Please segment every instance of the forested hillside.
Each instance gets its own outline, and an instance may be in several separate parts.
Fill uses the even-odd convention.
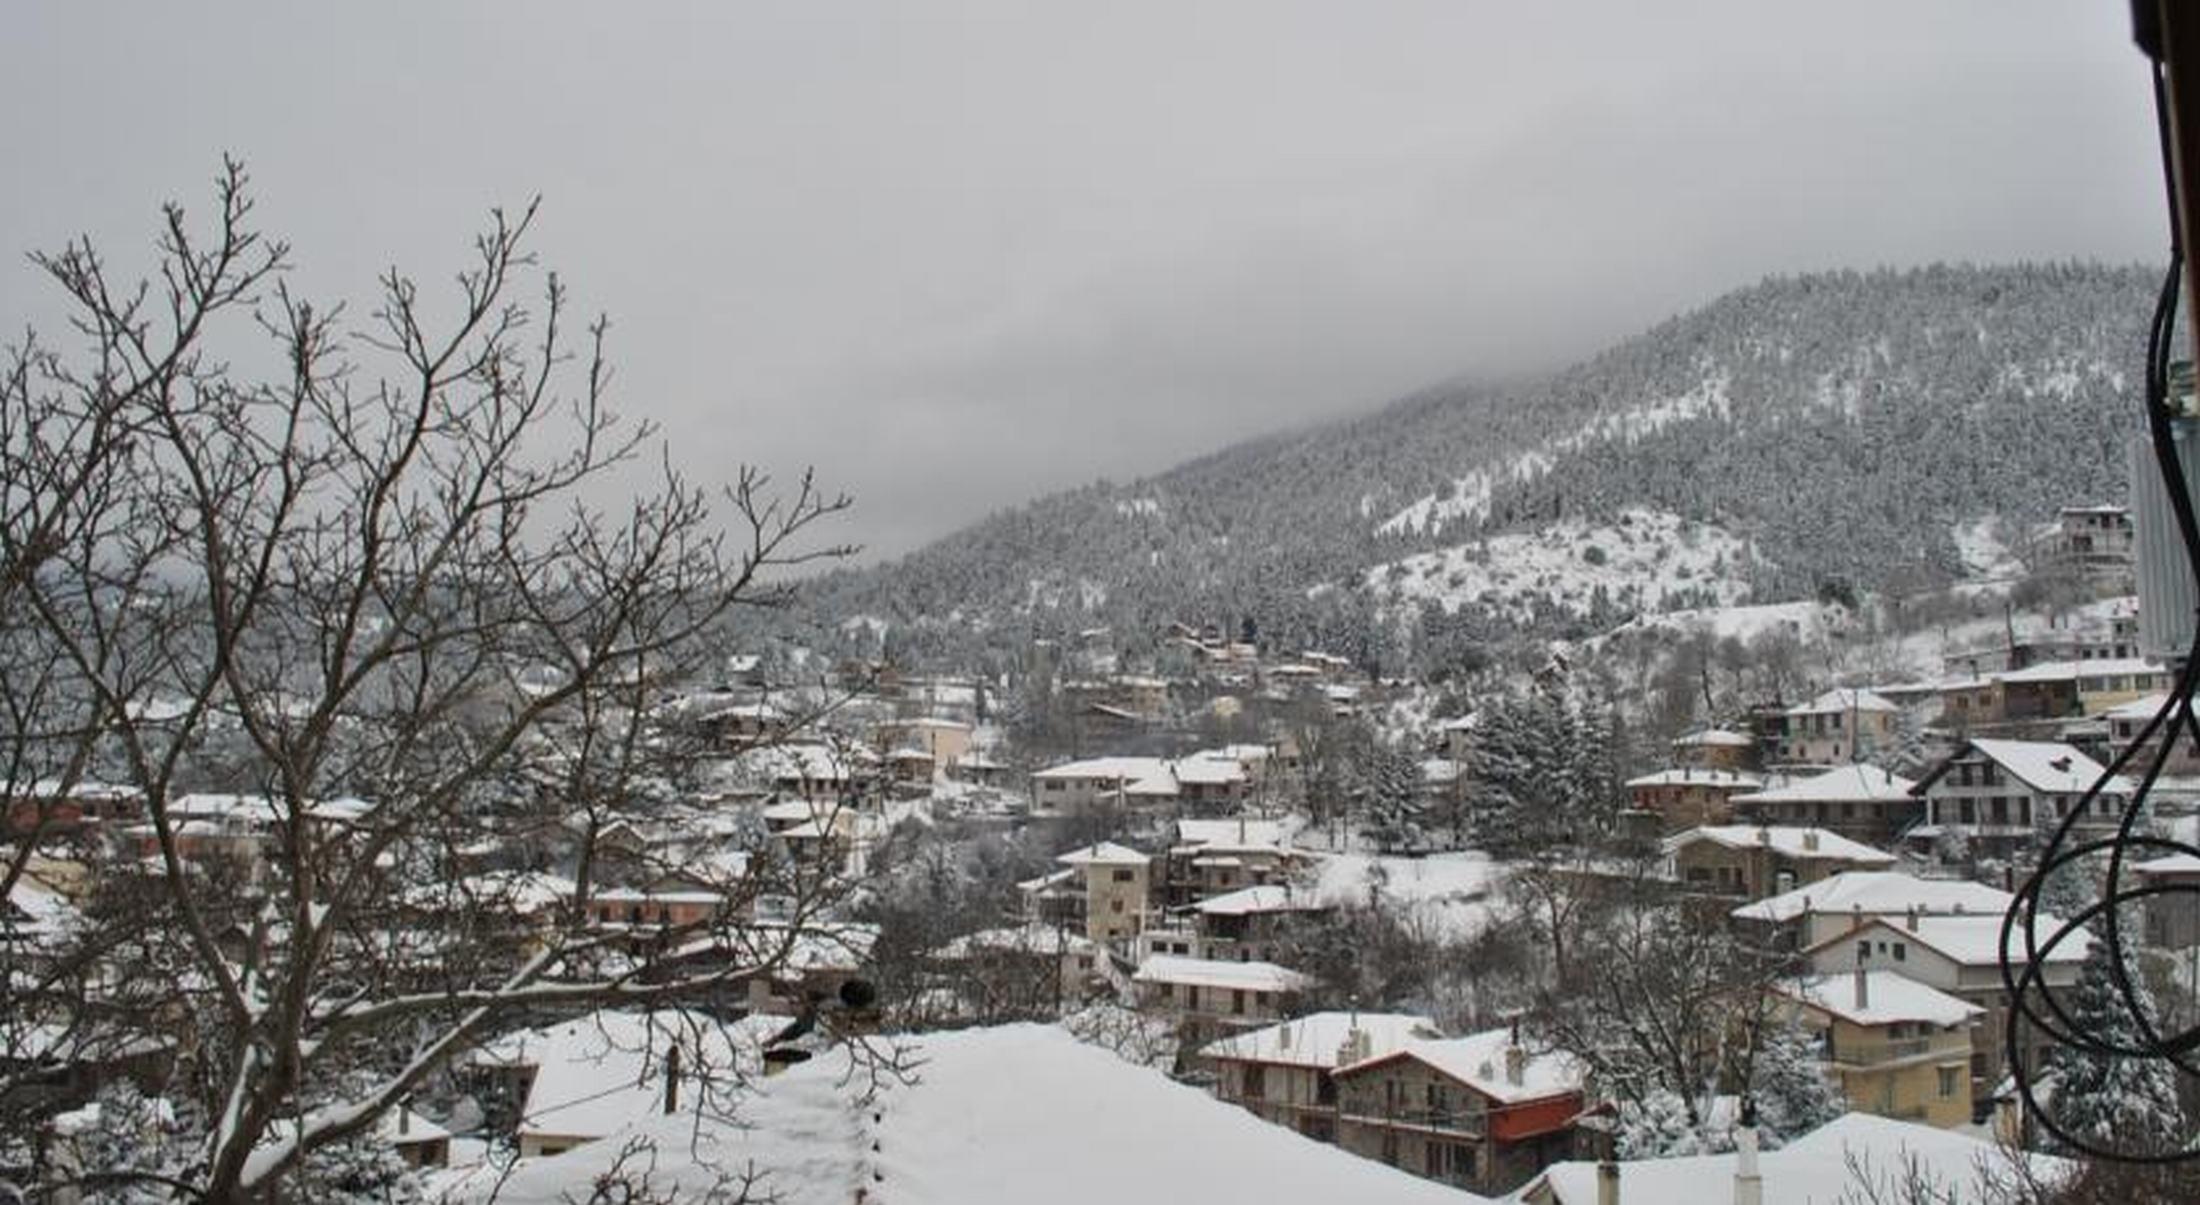
[[[2135,427],[2143,329],[2154,280],[2148,270],[2060,264],[1827,274],[1770,280],[1668,321],[1579,365],[1537,381],[1435,388],[1364,418],[1250,441],[1142,481],[1077,488],[1007,511],[891,564],[820,579],[812,598],[833,620],[880,619],[897,656],[920,663],[947,652],[964,657],[1011,634],[1041,635],[1109,625],[1133,653],[1171,620],[1254,629],[1266,644],[1316,644],[1395,668],[1515,633],[1576,633],[1642,612],[1706,601],[1773,601],[1833,589],[1918,584],[1962,571],[1953,531],[1988,515],[2028,525],[2068,502],[2122,499],[2124,437]],[[1577,593],[1546,563],[1512,564],[1513,551],[1563,530],[1597,573]],[[1677,582],[1659,544],[1625,558],[1607,544],[1640,533],[1717,551]],[[1637,562],[1653,577],[1626,577]]]

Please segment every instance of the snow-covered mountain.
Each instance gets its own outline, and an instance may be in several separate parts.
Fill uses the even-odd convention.
[[[1366,417],[1259,438],[1130,484],[1093,483],[1002,513],[898,561],[817,581],[813,598],[834,618],[861,616],[909,659],[970,654],[1007,636],[1110,628],[1132,648],[1174,620],[1256,630],[1277,645],[1316,644],[1396,666],[1440,657],[1449,645],[1523,631],[1578,635],[1663,609],[1790,599],[1984,573],[2007,559],[1993,532],[2021,530],[2068,502],[2121,500],[2124,435],[2134,429],[2151,271],[2060,264],[1827,274],[1767,280],[1668,321],[1585,362],[1540,380],[1435,387]]]

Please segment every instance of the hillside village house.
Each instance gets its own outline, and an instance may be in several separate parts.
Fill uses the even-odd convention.
[[[1970,1087],[1974,1108],[1984,1108],[2006,1069],[2004,1030],[2010,1009],[1997,950],[2006,903],[1992,911],[1852,918],[1852,927],[1809,944],[1802,952],[1813,970],[1828,977],[1851,973],[1856,967],[1889,971],[1938,990],[1982,1010],[1982,1023],[1971,1032]],[[2039,980],[2052,993],[2073,985],[2090,940],[2077,934],[2041,957]],[[2013,932],[2010,951],[2013,965],[2024,966],[2023,936]],[[2039,914],[2041,932],[2051,932],[2062,923],[2048,914]],[[2044,1046],[2035,1056],[2045,1059]]]
[[[2133,578],[2135,533],[2129,509],[2119,506],[2063,506],[2046,542],[2047,562],[2085,580],[2128,590]]]
[[[2146,945],[2165,949],[2188,950],[2200,945],[2200,857],[2185,853],[2175,853],[2130,865],[2130,871],[2143,887],[2175,889],[2146,897],[2144,904],[2144,932]]]
[[[1662,847],[1675,880],[1691,890],[1759,900],[1848,871],[1885,869],[1895,864],[1895,856],[1819,828],[1736,825],[1697,827],[1667,838]]]
[[[58,780],[49,779],[18,785],[0,787],[7,802],[4,830],[8,836],[28,836],[44,824],[44,832],[49,835],[85,828],[121,825],[135,822],[144,815],[144,793],[138,788],[83,779],[66,785]]]
[[[1183,955],[1208,959],[1245,961],[1268,960],[1276,953],[1287,926],[1296,918],[1327,910],[1313,892],[1285,883],[1249,887],[1198,901],[1159,924],[1147,926],[1139,945],[1144,952]]]
[[[1865,763],[1855,763],[1755,792],[1737,794],[1731,799],[1736,819],[1750,823],[1824,828],[1866,845],[1887,846],[1923,812],[1914,792],[1915,782]]]
[[[1334,1074],[1337,1068],[1399,1049],[1409,1041],[1441,1037],[1431,1020],[1416,1015],[1323,1011],[1214,1041],[1200,1050],[1200,1059],[1214,1071],[1214,1092],[1219,1099],[1240,1105],[1263,1119],[1320,1141],[1337,1141],[1338,1095]]]
[[[935,716],[922,716],[894,721],[882,727],[882,735],[898,747],[920,751],[928,755],[935,766],[943,772],[951,772],[970,750],[973,734],[971,725],[958,720]]]
[[[1085,937],[1105,947],[1126,950],[1145,926],[1152,896],[1151,856],[1112,842],[1099,842],[1058,856],[1056,862],[1083,876]]]
[[[2002,688],[2002,720],[2013,721],[2081,715],[2094,716],[2151,694],[2166,691],[2172,685],[2170,672],[2159,663],[2137,658],[2107,660],[2068,660],[2035,665],[1995,675]]]
[[[1512,1030],[1499,1029],[1455,1039],[1409,1041],[1399,1048],[1337,1068],[1333,1074],[1339,1096],[1338,1143],[1346,1149],[1432,1179],[1479,1192],[1500,1193],[1519,1186],[1554,1161],[1572,1156],[1575,1121],[1585,1109],[1581,1066],[1567,1054],[1530,1054]]]
[[[2039,832],[2060,823],[2104,775],[2104,767],[2068,744],[1974,738],[1937,764],[1912,790],[1925,801],[1925,821],[1908,835],[1925,842],[1956,831],[1987,853],[2009,853],[2029,845]],[[2117,823],[2133,789],[2130,781],[2118,775],[2093,799],[2077,822],[2081,828],[2104,828]]]
[[[1756,765],[1758,748],[1755,738],[1723,728],[1708,728],[1684,734],[1670,742],[1675,762],[1681,766],[1734,771],[1748,771]]]
[[[1119,756],[1076,760],[1037,771],[1031,775],[1034,808],[1049,813],[1074,813],[1106,803],[1125,808],[1176,798],[1176,788],[1169,762],[1162,758]]]
[[[1737,770],[1684,766],[1630,779],[1625,784],[1632,810],[1656,817],[1661,831],[1668,833],[1696,826],[1726,824],[1733,818],[1732,799],[1737,795],[1757,791],[1763,784],[1757,777]]]
[[[1289,844],[1294,830],[1290,821],[1239,817],[1227,819],[1179,819],[1174,826],[1174,837],[1165,864],[1164,897],[1169,907],[1183,907],[1204,899],[1249,887],[1282,883],[1310,861],[1310,856]]]
[[[2105,714],[2111,756],[2119,756],[2136,745],[2141,747],[2128,767],[2137,771],[2150,765],[2166,741],[2171,745],[2163,770],[2164,775],[2175,777],[2200,776],[2200,739],[2193,736],[2181,708],[2179,714],[2164,722],[2149,739],[2141,742],[2140,735],[2169,701],[2167,693],[2156,693],[2109,709]]]
[[[1799,704],[1786,710],[1780,756],[1790,764],[1835,766],[1845,762],[1865,760],[1878,750],[1891,748],[1897,743],[1900,709],[1893,703],[1867,689],[1844,688],[1827,691],[1807,703]]]
[[[1860,968],[1846,974],[1817,976],[1776,990],[1790,1012],[1825,1040],[1825,1055],[1852,1108],[1866,1112],[1948,1128],[1970,1124],[1974,1113],[1973,1056],[1977,1027],[1986,1010],[1893,971]]]
[[[1158,954],[1147,956],[1132,976],[1141,1005],[1172,1014],[1187,1042],[1196,1043],[1234,1032],[1273,1024],[1293,1011],[1298,995],[1313,984],[1307,976],[1277,964],[1261,961],[1226,961]]]

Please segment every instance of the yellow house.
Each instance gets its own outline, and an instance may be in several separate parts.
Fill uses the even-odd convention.
[[[1791,1011],[1825,1039],[1827,1059],[1852,1107],[1860,1111],[1947,1128],[1970,1124],[1974,1110],[1971,1083],[1972,1031],[1986,1010],[1897,973],[1860,968],[1850,973],[1802,981],[1777,990]]]
[[[1099,944],[1120,946],[1135,938],[1144,926],[1151,896],[1151,856],[1112,842],[1099,842],[1061,855],[1055,861],[1082,874],[1084,884],[1086,937]]]

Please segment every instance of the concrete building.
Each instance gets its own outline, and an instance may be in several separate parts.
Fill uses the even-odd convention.
[[[1733,825],[1696,827],[1667,838],[1663,846],[1674,879],[1691,890],[1756,900],[1776,895],[1852,870],[1884,870],[1896,864],[1895,856],[1820,828]]]
[[[1896,741],[1900,708],[1870,690],[1845,688],[1827,691],[1812,700],[1787,709],[1781,751],[1783,761],[1793,764],[1833,766],[1849,762],[1866,760],[1879,750],[1892,748]]]
[[[1112,842],[1101,842],[1057,856],[1056,862],[1081,874],[1084,888],[1085,936],[1103,946],[1125,951],[1144,926],[1152,903],[1151,856]]]
[[[1733,819],[1733,797],[1759,790],[1764,783],[1754,775],[1730,769],[1684,766],[1630,779],[1625,784],[1632,810],[1656,816],[1661,830],[1668,833],[1702,825],[1727,824]]]
[[[1777,993],[1801,1022],[1824,1037],[1826,1056],[1852,1107],[1881,1116],[1949,1128],[1970,1124],[1974,1110],[1972,1063],[1976,1029],[1986,1013],[1984,1009],[1891,970],[1859,969],[1846,974],[1818,976],[1779,988]]]
[[[1752,823],[1825,828],[1866,845],[1887,846],[1922,813],[1922,806],[1913,793],[1915,782],[1868,764],[1858,763],[1793,780],[1778,786],[1731,797],[1736,820]]]
[[[1418,1015],[1324,1011],[1224,1038],[1203,1047],[1199,1056],[1215,1074],[1214,1091],[1219,1099],[1238,1104],[1264,1119],[1325,1143],[1337,1141],[1338,1095],[1334,1075],[1336,1068],[1397,1050],[1410,1041],[1440,1038],[1432,1020]]]
[[[1340,1067],[1333,1073],[1339,1095],[1338,1142],[1348,1150],[1433,1179],[1481,1193],[1500,1194],[1522,1185],[1549,1164],[1572,1156],[1574,1126],[1585,1105],[1581,1065],[1563,1053],[1530,1054],[1512,1030],[1499,1029],[1455,1039],[1407,1042],[1398,1049]]]

